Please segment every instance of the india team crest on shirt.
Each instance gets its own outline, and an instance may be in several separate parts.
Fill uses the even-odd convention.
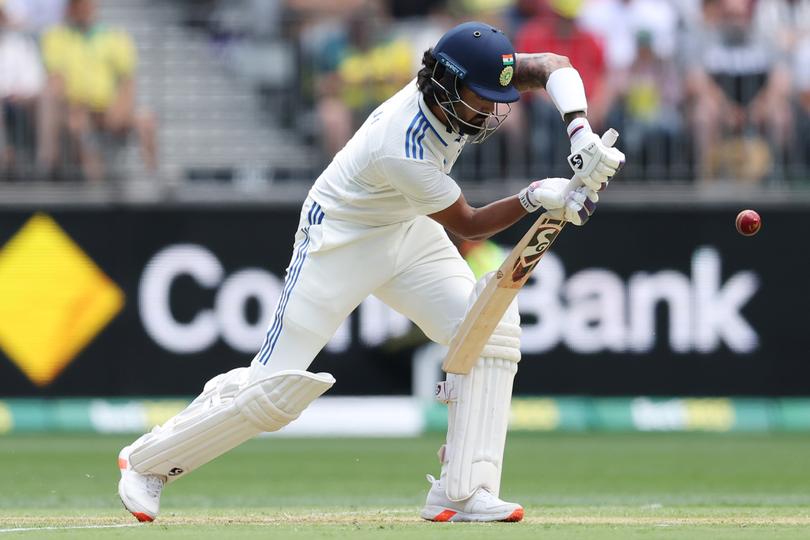
[[[511,82],[514,72],[514,54],[502,54],[502,60],[504,67],[500,74],[499,81],[502,86],[507,86]]]

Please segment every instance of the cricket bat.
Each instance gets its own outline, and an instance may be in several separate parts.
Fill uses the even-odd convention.
[[[441,368],[447,373],[468,374],[477,361],[483,348],[521,287],[525,284],[534,269],[565,226],[565,222],[542,215],[531,227],[513,249],[495,274],[491,276],[485,288],[473,304],[451,341],[448,353]],[[602,143],[609,147],[614,145],[618,137],[618,131],[610,129],[602,135]],[[576,189],[580,183],[575,175],[568,185],[569,190]]]

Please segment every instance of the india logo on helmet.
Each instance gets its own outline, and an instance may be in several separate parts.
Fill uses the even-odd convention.
[[[507,86],[511,82],[514,71],[513,67],[510,65],[503,68],[500,74],[499,81],[502,86]]]

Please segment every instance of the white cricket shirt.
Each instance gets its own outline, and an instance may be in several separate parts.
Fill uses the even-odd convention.
[[[378,107],[369,117],[316,181],[310,191],[310,195],[323,209],[328,217],[375,226],[392,224],[409,220],[419,215],[428,215],[445,209],[457,200],[461,192],[459,185],[448,175],[467,139],[449,131],[427,107],[414,79],[400,91]]]

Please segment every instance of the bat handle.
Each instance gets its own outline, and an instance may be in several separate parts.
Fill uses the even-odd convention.
[[[613,128],[611,128],[604,132],[601,138],[602,143],[607,147],[613,147],[617,140],[619,135],[618,131]],[[568,192],[572,191],[582,185],[580,180],[578,176],[574,175],[569,182],[567,189]]]
[[[607,147],[613,147],[617,141],[619,134],[617,130],[613,128],[610,128],[602,135],[601,140],[603,144]]]

